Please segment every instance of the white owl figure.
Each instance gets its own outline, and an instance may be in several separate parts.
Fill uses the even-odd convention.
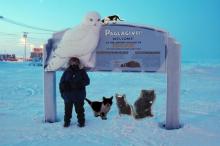
[[[68,62],[71,57],[78,57],[80,60],[82,65],[85,67],[93,68],[95,65],[95,54],[94,52],[96,48],[99,41],[99,35],[101,27],[100,16],[97,12],[89,12],[86,16],[81,24],[73,28],[66,31],[63,36],[57,48],[51,54],[51,56],[45,69],[47,71],[53,71],[57,70],[62,67],[66,68]]]

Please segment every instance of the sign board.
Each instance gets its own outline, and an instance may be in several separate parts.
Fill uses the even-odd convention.
[[[149,72],[156,71],[165,72],[166,44],[166,32],[156,30],[151,28],[132,25],[118,24],[114,25],[107,25],[102,27],[100,34],[100,40],[97,48],[96,49],[96,65],[95,70],[108,71],[140,71]]]
[[[96,64],[92,71],[132,71],[155,72],[163,72],[167,74],[167,104],[165,125],[166,129],[175,129],[180,128],[179,119],[179,103],[180,85],[181,53],[181,49],[179,44],[171,37],[166,32],[153,28],[127,24],[113,24],[109,25],[106,25],[101,28],[100,37],[99,43],[93,55],[95,56]],[[57,118],[56,117],[56,71],[44,71],[44,87],[45,109],[45,121],[50,122],[55,122]],[[65,32],[65,30],[52,35],[54,36],[49,40],[44,50],[44,65],[46,65],[50,59],[52,53],[51,52],[55,50]]]
[[[167,36],[166,32],[148,27],[134,25],[122,24],[113,24],[107,25],[102,26],[100,33],[100,39],[97,47],[94,53],[96,54],[95,60],[96,60],[95,68],[91,69],[91,71],[131,71],[154,72],[166,72],[166,56]],[[48,62],[52,51],[54,51],[59,43],[62,37],[66,30],[54,34],[53,38],[49,40],[46,46],[46,50],[48,55],[46,56],[45,65]]]

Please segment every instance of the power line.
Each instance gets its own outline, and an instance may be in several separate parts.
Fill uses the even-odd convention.
[[[28,31],[29,34],[33,34],[42,35],[52,35],[54,33],[46,33],[34,32]],[[17,34],[9,32],[4,32],[0,31],[1,34],[12,35],[18,35],[18,33],[20,34],[20,32],[18,32],[15,33]],[[23,33],[22,31],[21,33]]]
[[[18,36],[18,34],[7,33],[5,32],[0,32],[0,35],[13,36]]]
[[[22,23],[9,19],[2,16],[0,16],[0,19],[6,22],[16,25],[23,27],[24,27],[37,30],[51,32],[57,32],[54,30],[46,29],[42,28],[29,25]]]
[[[50,35],[54,33],[44,33],[34,32],[30,32],[29,30],[29,33],[33,34],[46,35]]]
[[[16,38],[22,36],[22,34],[8,33],[4,32],[0,32],[0,36],[3,36]],[[45,40],[46,38],[46,40],[50,37],[45,37],[41,38],[43,37],[39,38],[39,37],[40,36],[36,37],[35,36],[33,37],[28,37],[28,38],[40,40]],[[30,31],[26,32],[31,35],[32,36],[33,36],[32,34],[34,34],[34,35],[38,33],[32,32],[28,32]],[[50,33],[45,33],[45,34],[49,34]],[[43,32],[42,35],[44,35],[44,34]],[[40,33],[38,34],[40,34],[42,33]]]

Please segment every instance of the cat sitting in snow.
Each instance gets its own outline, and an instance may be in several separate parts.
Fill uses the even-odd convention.
[[[107,114],[110,110],[112,103],[113,96],[109,98],[103,97],[103,101],[102,102],[98,101],[91,101],[87,98],[85,99],[91,107],[94,113],[95,118],[96,117],[100,116],[103,119],[101,120],[106,120],[107,118]]]
[[[141,90],[141,92],[139,98],[135,101],[134,105],[135,113],[134,117],[135,119],[139,119],[147,117],[153,117],[152,111],[151,107],[152,109],[152,104],[153,104],[156,98],[156,95],[154,90]]]
[[[140,96],[138,98],[135,102],[134,105],[134,107],[126,101],[126,95],[124,94],[122,95],[116,94],[116,98],[117,106],[119,111],[119,115],[124,114],[133,116],[136,119],[141,119],[147,117],[153,117],[152,110],[152,105],[154,102],[156,98],[156,94],[155,94],[154,90],[141,90]]]
[[[125,94],[121,95],[120,94],[116,94],[115,97],[116,97],[116,101],[119,112],[119,115],[125,114],[126,115],[133,115],[133,106],[128,103],[126,99],[126,95]]]

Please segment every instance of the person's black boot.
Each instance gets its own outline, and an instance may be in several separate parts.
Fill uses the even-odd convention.
[[[78,123],[78,127],[82,128],[83,126],[84,128],[85,124],[82,124]]]
[[[69,127],[70,126],[70,122],[64,122],[63,128],[64,127]]]

